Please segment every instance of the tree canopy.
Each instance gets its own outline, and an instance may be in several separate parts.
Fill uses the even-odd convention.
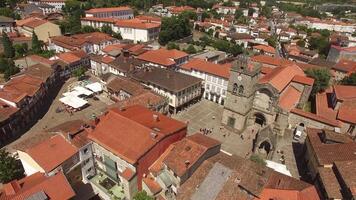
[[[356,86],[356,74],[355,72],[353,73],[349,76],[346,76],[346,77],[342,79],[341,83],[344,85],[351,85]]]
[[[23,177],[24,175],[24,171],[20,162],[20,161],[15,158],[8,152],[3,149],[1,149],[0,152],[0,182],[3,183],[7,183],[15,179],[19,179]]]
[[[13,46],[12,42],[8,36],[4,31],[2,34],[2,42],[4,50],[4,56],[8,58],[13,58],[15,55],[15,50]]]
[[[159,36],[159,43],[162,45],[166,45],[168,42],[177,40],[188,36],[191,35],[192,31],[189,23],[189,19],[185,16],[181,15],[177,16],[175,16],[168,18],[167,17],[163,18],[161,26],[161,30]]]
[[[146,191],[142,190],[144,191],[141,191],[137,193],[136,194],[133,199],[136,200],[154,200],[154,198],[148,195]]]
[[[308,76],[314,79],[315,80],[314,83],[311,93],[311,97],[315,97],[315,96],[317,93],[325,91],[329,86],[331,75],[329,70],[324,68],[320,68],[322,69],[310,69],[306,71],[307,76]]]

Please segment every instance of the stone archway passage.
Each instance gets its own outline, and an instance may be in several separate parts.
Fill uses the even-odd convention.
[[[266,123],[266,119],[264,115],[260,113],[257,113],[253,116],[255,116],[255,124],[259,124],[261,127],[265,125]]]
[[[272,148],[271,144],[266,140],[264,141],[259,145],[259,149],[264,149],[267,154],[267,156],[270,152]]]

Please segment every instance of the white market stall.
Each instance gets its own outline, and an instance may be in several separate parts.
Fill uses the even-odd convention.
[[[64,97],[63,97],[59,99],[59,101],[66,105],[75,110],[79,110],[88,104],[88,101],[85,100],[76,96],[69,95]]]
[[[95,93],[99,93],[103,90],[102,85],[98,82],[94,82],[96,83],[89,84],[85,86],[88,90],[89,89]]]

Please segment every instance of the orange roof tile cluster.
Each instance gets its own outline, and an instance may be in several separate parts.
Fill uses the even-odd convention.
[[[319,166],[331,164],[336,161],[345,161],[356,160],[356,144],[348,135],[344,135],[339,133],[337,133],[330,131],[325,131],[318,129],[311,128],[307,128],[307,132],[308,140],[310,141],[310,145],[316,157]],[[334,137],[333,140],[337,140],[337,142],[327,143],[321,138],[326,138],[325,134],[331,135],[328,137]]]
[[[11,182],[4,185],[0,192],[0,200],[21,200],[30,199],[34,194],[42,192],[46,195],[48,199],[59,200],[67,200],[73,198],[75,194],[63,173],[60,172],[55,175],[48,177],[40,173],[36,173],[32,175],[19,180],[15,180]],[[60,189],[57,188],[60,186]]]
[[[113,41],[117,40],[116,39],[107,34],[99,32],[92,32],[94,33],[75,34],[77,35],[67,36],[57,36],[51,37],[51,41],[55,44],[59,46],[61,46],[67,49],[74,50],[80,49],[85,43],[94,44],[100,44],[104,42]]]
[[[178,14],[185,11],[195,11],[195,8],[188,6],[169,6],[171,7],[167,7],[167,8],[171,13]]]
[[[306,76],[296,75],[295,75],[292,80],[292,82],[300,83],[303,84],[312,86],[314,83],[314,79]]]
[[[158,183],[154,180],[152,176],[148,176],[142,179],[144,180],[142,180],[146,185],[152,193],[154,195],[158,194],[162,189]]]
[[[336,127],[341,127],[341,124],[336,120],[331,120],[322,116],[320,116],[316,114],[310,112],[302,111],[304,110],[293,108],[290,112],[307,118],[329,125]]]
[[[79,50],[71,52],[66,52],[58,54],[57,55],[58,58],[68,64],[69,64],[73,63],[78,62],[82,59],[86,57],[88,55],[82,50]]]
[[[99,13],[110,12],[127,11],[133,12],[133,11],[130,7],[126,6],[121,6],[119,7],[100,8],[95,8],[85,11],[85,13],[92,14]]]
[[[83,17],[82,19],[81,17],[81,21],[88,21],[101,22],[110,23],[114,24],[119,20],[115,18],[107,18],[91,17]]]
[[[139,15],[134,18],[136,18],[143,21],[155,23],[161,23],[162,19],[160,17],[145,15]]]
[[[147,152],[164,138],[186,128],[186,124],[167,117],[157,112],[153,112],[146,108],[141,106],[132,106],[122,110],[114,108],[108,111],[108,113],[100,118],[100,121],[93,131],[87,136],[92,140],[123,159],[132,164],[134,164]]]
[[[28,18],[21,20],[16,21],[16,24],[19,26],[26,26],[31,28],[35,28],[39,26],[48,22],[49,21],[47,21],[39,18],[32,17]]]
[[[275,54],[275,48],[271,46],[267,45],[255,45],[257,46],[253,46],[253,50],[254,49],[265,52],[272,54]]]
[[[36,163],[38,163],[45,172],[49,172],[56,168],[57,167],[70,158],[78,152],[78,148],[71,144],[61,135],[55,135],[49,139],[42,142],[30,148],[25,151]]]
[[[43,83],[41,79],[38,77],[31,76],[31,75],[24,74],[19,76],[18,76],[11,79],[0,89],[0,98],[8,101],[17,103],[27,96],[31,96],[30,97],[34,96],[37,92],[41,88]]]
[[[350,73],[356,72],[356,61],[348,60],[344,59],[340,59],[338,63],[335,64],[332,68],[336,70],[352,74]]]
[[[158,23],[153,23],[149,22],[134,18],[135,19],[122,20],[118,20],[115,24],[115,26],[120,27],[125,27],[139,29],[148,29],[159,28],[160,26],[160,24]]]
[[[173,171],[176,175],[180,177],[184,175],[190,167],[192,167],[208,150],[217,146],[221,145],[221,143],[213,139],[203,135],[199,133],[194,134],[194,135],[187,137],[180,141],[172,145],[174,146],[167,155],[163,162],[169,169]]]
[[[230,64],[220,65],[222,64],[215,64],[204,60],[202,59],[196,58],[194,59],[193,59],[181,66],[181,69],[189,70],[190,71],[194,70],[207,73],[213,75],[228,79],[230,76],[230,69],[232,65]]]
[[[19,109],[14,107],[10,106],[4,102],[0,100],[0,123],[1,123],[8,119],[16,113]]]
[[[342,121],[345,122],[352,124],[356,124],[356,114],[355,116],[356,110],[356,99],[354,100],[350,100],[344,101],[340,107],[338,112],[337,115],[337,119]]]
[[[356,102],[356,86],[340,85],[336,85],[334,86],[334,90],[337,99],[342,101],[349,100],[355,100]]]
[[[150,62],[168,67],[169,66],[175,65],[176,63],[174,60],[180,59],[188,56],[189,55],[182,51],[180,51],[175,49],[169,50],[163,48],[156,50],[151,50],[144,53],[138,56],[138,59],[148,62]]]
[[[251,61],[257,62],[262,64],[276,66],[284,66],[293,64],[295,62],[292,62],[292,61],[280,58],[268,56],[266,55],[256,55],[258,56],[253,56],[251,57]]]
[[[296,75],[303,76],[305,76],[304,72],[297,66],[295,65],[287,65],[289,66],[282,67],[278,67],[274,68],[271,72],[262,77],[259,81],[260,84],[269,84],[279,91],[280,92],[282,92],[288,85],[293,79]]]
[[[296,107],[300,99],[301,95],[301,91],[299,91],[294,87],[290,85],[284,90],[286,91],[282,92],[281,96],[279,99],[279,106],[284,109],[288,111]]]

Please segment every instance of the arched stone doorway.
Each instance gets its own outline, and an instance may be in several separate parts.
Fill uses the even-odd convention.
[[[265,116],[261,113],[255,113],[254,115],[255,119],[254,122],[262,127],[266,124],[266,120]]]
[[[262,142],[259,146],[259,150],[260,152],[263,151],[266,153],[267,156],[271,151],[272,150],[272,146],[270,142],[266,140]]]

